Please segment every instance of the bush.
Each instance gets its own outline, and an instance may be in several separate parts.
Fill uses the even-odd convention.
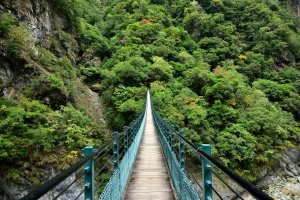
[[[18,26],[14,25],[10,27],[10,28],[7,34],[7,43],[6,45],[8,54],[13,56],[17,56],[26,57],[31,52],[33,45],[33,40],[30,35],[31,34],[28,28],[28,26],[22,23]]]
[[[1,13],[0,16],[0,37],[4,37],[9,31],[12,26],[16,25],[17,21],[15,17],[15,16],[11,15],[13,14],[7,13]]]
[[[22,159],[34,156],[39,156],[41,152],[45,152],[52,151],[55,146],[65,146],[71,149],[79,149],[88,144],[93,144],[92,138],[94,138],[97,134],[95,131],[96,124],[91,121],[88,116],[71,106],[62,107],[60,110],[54,111],[39,102],[23,98],[19,104],[4,103],[6,102],[1,100],[0,115],[0,130],[2,134],[0,136],[0,160],[11,160]]]

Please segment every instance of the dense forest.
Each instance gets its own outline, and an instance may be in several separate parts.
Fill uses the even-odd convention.
[[[50,89],[64,95],[76,94],[78,90],[75,79],[79,79],[91,86],[96,86],[105,103],[105,112],[109,128],[113,130],[120,130],[143,110],[146,88],[150,88],[155,106],[161,115],[179,128],[183,128],[188,138],[197,144],[210,143],[213,147],[213,154],[228,166],[249,180],[254,181],[260,177],[260,170],[274,164],[286,148],[299,146],[300,128],[300,19],[292,10],[288,0],[206,0],[200,1],[178,0],[109,0],[55,0],[52,5],[59,13],[63,13],[70,24],[65,30],[57,28],[56,37],[39,44],[33,42],[30,28],[12,14],[0,13],[0,37],[2,57],[5,55],[18,64],[25,63],[24,70],[32,69],[34,65],[42,67],[52,74],[45,76],[35,76],[16,98],[0,97],[0,161],[10,162],[25,159],[34,155],[36,159],[58,147],[67,149],[69,158],[87,144],[99,145],[107,136],[107,131],[98,131],[104,126],[99,124],[83,109],[79,109],[70,103],[62,102],[50,106],[39,98],[39,89]],[[10,173],[11,178],[18,176],[15,171]],[[79,58],[72,53],[75,48]]]

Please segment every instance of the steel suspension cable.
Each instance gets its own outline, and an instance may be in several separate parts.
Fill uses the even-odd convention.
[[[211,172],[224,184],[236,195],[241,199],[244,200],[230,185],[225,182],[221,176],[217,174],[217,172],[212,169],[211,168]]]
[[[101,172],[106,168],[104,167],[109,167],[107,166],[108,160],[104,165],[99,171],[100,172],[95,173],[95,177],[99,176]]]
[[[193,180],[194,179],[196,183],[200,188],[203,192],[203,189],[201,185],[197,180],[197,178],[195,178],[193,173],[191,172],[190,171],[187,167],[185,170],[187,171],[190,176],[190,178],[191,176]]]
[[[80,178],[84,175],[83,171],[77,178],[76,176],[76,179],[64,189],[57,195],[52,199],[55,200],[57,199],[68,189],[77,181],[80,179],[78,178]]]
[[[112,149],[108,148],[103,154],[101,157],[98,157],[94,160],[95,162],[100,159],[103,158],[104,156],[107,155],[107,154],[109,151],[112,151]],[[109,155],[109,154],[108,155]]]
[[[217,192],[215,188],[211,185],[212,190],[214,191],[221,200],[223,200],[222,196]]]
[[[38,199],[57,185],[62,181],[72,174],[72,173],[76,171],[88,161],[93,158],[96,154],[96,152],[93,153],[88,156],[89,157],[84,158],[69,168],[65,170],[61,173],[59,174],[49,181],[45,183],[35,190],[28,194],[20,200],[27,200]]]
[[[80,193],[74,200],[80,199],[79,198],[83,193],[85,190],[84,188]]]
[[[198,155],[207,159],[219,169],[222,171],[233,180],[245,189],[252,195],[256,198],[262,200],[272,200],[274,199],[262,191],[260,190],[255,186],[244,179],[240,176],[238,175],[230,169],[225,166],[217,160],[212,157],[203,151],[195,145],[179,134],[176,135],[179,137],[195,151],[196,151]]]
[[[95,151],[88,156],[83,158],[78,162],[67,169],[63,171],[59,174],[47,182],[43,184],[39,187],[28,194],[19,200],[28,200],[37,199],[41,197],[56,186],[61,182],[68,177],[73,173],[79,169],[81,167],[88,161],[92,159],[101,155],[102,157],[104,149],[112,142],[110,140],[103,145],[96,151]]]

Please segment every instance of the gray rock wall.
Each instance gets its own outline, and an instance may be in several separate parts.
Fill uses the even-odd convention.
[[[300,199],[300,155],[299,150],[295,149],[287,149],[280,160],[276,166],[272,170],[268,171],[264,177],[259,181],[257,185],[262,188],[275,199],[286,200],[293,200]]]

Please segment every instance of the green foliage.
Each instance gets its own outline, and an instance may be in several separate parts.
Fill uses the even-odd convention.
[[[222,161],[230,167],[233,168],[237,168],[239,164],[247,170],[251,170],[252,163],[256,155],[256,150],[257,138],[247,131],[244,127],[239,124],[235,124],[227,128],[218,135],[216,139],[217,143],[215,147],[218,151],[217,155],[223,157]]]
[[[82,17],[84,12],[87,7],[88,4],[87,1],[83,0],[55,0],[53,3],[54,7],[60,11],[61,13],[65,15],[68,20],[72,25],[76,26],[80,18],[81,17]]]
[[[100,56],[104,56],[106,52],[107,54],[108,52],[108,42],[106,38],[102,36],[102,35],[99,29],[95,26],[93,26],[89,24],[83,20],[81,20],[80,25],[80,44],[83,51],[90,50],[95,54]]]
[[[117,63],[111,70],[103,70],[102,73],[105,79],[104,83],[108,85],[114,84],[112,85],[122,84],[128,86],[137,86],[142,84],[146,82],[148,78],[149,63],[143,58],[141,57],[136,56],[134,57],[129,58],[126,61]]]
[[[171,79],[172,78],[173,68],[171,65],[166,62],[163,58],[159,57],[154,57],[152,58],[153,62],[152,66],[150,68],[151,72],[150,73],[151,78],[150,79],[154,80],[167,81]]]
[[[223,130],[226,127],[230,125],[235,123],[239,116],[237,110],[225,104],[222,104],[220,100],[218,100],[214,102],[214,103],[208,110],[208,119],[211,125],[212,126],[217,129],[219,130]]]
[[[291,48],[291,50],[297,58],[298,60],[300,57],[300,37],[299,32],[297,33],[291,33],[289,36],[289,38],[288,43]]]
[[[145,102],[146,88],[144,87],[132,87],[118,86],[114,91],[111,97],[112,103],[117,109],[117,110],[120,114],[116,115],[115,113],[111,113],[112,115],[116,117],[113,123],[115,127],[120,128],[125,125],[127,124],[136,116],[142,111]]]
[[[55,64],[57,61],[58,60],[56,56],[50,51],[44,48],[40,47],[39,49],[38,47],[39,54],[36,58],[37,61],[41,64],[47,67],[51,67],[51,66],[55,65]]]
[[[61,93],[66,93],[67,91],[65,87],[64,82],[61,78],[59,78],[56,76],[52,74],[48,76],[47,77],[41,76],[37,78],[32,80],[32,86],[34,89],[38,89],[38,88],[42,89],[44,86],[45,90],[47,90],[51,91],[52,90],[57,90],[63,92]],[[40,91],[34,91],[37,93]]]
[[[234,89],[227,81],[223,79],[218,79],[216,83],[209,87],[206,87],[205,96],[208,98],[209,102],[213,102],[215,100],[219,100],[224,101],[228,100],[232,97],[234,90]]]
[[[195,127],[203,125],[204,120],[207,116],[207,112],[203,106],[201,106],[200,100],[198,96],[193,92],[190,89],[184,88],[180,91],[180,93],[174,97],[174,103],[177,108],[181,108],[181,112],[184,116],[185,118],[185,122],[189,124],[190,126]]]
[[[291,93],[291,92],[295,92],[295,88],[291,85],[287,84],[279,84],[275,82],[270,80],[265,80],[261,79],[254,82],[253,83],[253,88],[258,89],[264,92],[269,97],[271,101],[279,101],[283,98]]]
[[[10,27],[6,35],[7,41],[6,45],[7,51],[7,53],[13,56],[18,56],[25,57],[32,50],[33,42],[33,41],[30,35],[31,34],[28,28],[28,26],[22,23],[18,26],[14,25]]]
[[[24,98],[17,104],[6,103],[3,96],[1,100],[0,116],[1,120],[0,127],[1,132],[0,141],[0,160],[11,160],[28,158],[34,156],[36,152],[45,151],[51,151],[53,147],[64,145],[71,149],[76,149],[81,148],[85,145],[94,143],[91,139],[95,133],[93,122],[84,114],[70,105],[63,107],[59,110],[55,111],[37,101],[34,101]]]
[[[243,60],[239,61],[239,65],[242,67],[239,69],[240,72],[244,74],[252,81],[259,78],[263,78],[270,70],[272,66],[274,63],[272,59],[270,59],[266,60],[264,55],[259,53],[249,52],[247,52],[246,54],[245,52],[246,60]]]
[[[292,144],[299,142],[299,57],[297,47],[298,25],[285,4],[273,1],[244,0],[236,1],[229,0],[215,1],[193,1],[177,0],[172,2],[160,1],[121,1],[114,1],[107,3],[102,14],[103,20],[99,20],[99,28],[104,36],[108,37],[111,44],[111,56],[103,62],[101,73],[101,93],[109,107],[107,112],[113,126],[121,128],[127,118],[137,114],[144,96],[140,95],[136,98],[137,91],[150,86],[154,103],[160,114],[179,127],[184,127],[188,138],[197,143],[207,142],[212,144],[218,157],[224,162],[250,180],[257,179],[255,169],[270,163],[279,157],[281,151]]]
[[[16,19],[12,14],[8,13],[1,13],[0,16],[0,37],[2,37],[6,35],[9,31],[12,26],[16,25],[17,20]]]
[[[162,25],[158,23],[153,23],[152,22],[144,24],[140,23],[136,23],[129,25],[127,29],[124,33],[124,39],[127,44],[148,44],[154,42],[160,34],[160,32],[159,32],[163,27]]]
[[[18,180],[20,177],[20,175],[18,171],[14,169],[10,169],[6,177],[7,178],[12,179],[10,180],[18,181]]]

